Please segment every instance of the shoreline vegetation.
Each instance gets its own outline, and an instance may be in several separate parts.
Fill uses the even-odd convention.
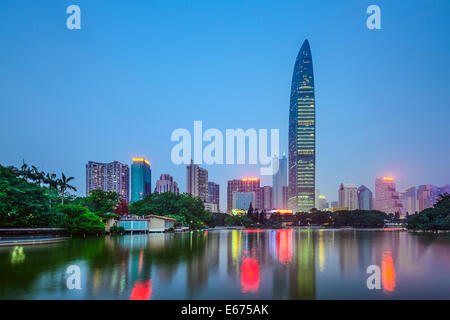
[[[216,226],[237,227],[252,229],[275,229],[285,227],[303,227],[372,229],[385,227],[386,223],[397,223],[411,231],[427,231],[431,232],[450,231],[450,194],[442,194],[434,206],[400,220],[398,215],[390,215],[374,210],[365,211],[361,210],[329,212],[313,209],[309,212],[299,212],[290,216],[277,215],[267,216],[265,211],[259,211],[251,206],[245,214],[231,216],[223,213],[214,214],[206,210],[202,201],[188,194],[154,193],[142,200],[129,204],[117,193],[94,190],[89,196],[83,197],[75,196],[68,191],[76,191],[75,187],[70,184],[74,177],[67,177],[63,172],[59,179],[55,173],[46,173],[24,163],[21,168],[0,166],[0,229],[63,228],[62,234],[71,236],[104,235],[107,220],[111,218],[117,220],[125,216],[145,217],[149,214],[169,217],[176,220],[175,228],[185,227],[189,230],[209,229]],[[119,227],[112,227],[110,234],[122,234],[124,230]]]

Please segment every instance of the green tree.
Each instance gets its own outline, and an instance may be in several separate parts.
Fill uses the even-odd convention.
[[[58,185],[60,189],[61,195],[61,204],[64,204],[64,198],[66,190],[70,189],[74,191],[77,191],[77,189],[69,183],[70,181],[74,179],[74,177],[66,177],[64,173],[63,174],[62,172],[61,177],[58,181]]]
[[[104,191],[100,189],[91,191],[89,197],[77,198],[74,202],[85,206],[91,211],[99,215],[113,212],[117,206],[121,197],[119,194],[113,191]]]
[[[234,216],[229,216],[225,218],[225,225],[228,226],[242,226],[249,227],[253,225],[254,225],[254,221],[249,217],[246,215],[232,215]]]
[[[43,179],[44,184],[46,184],[48,185],[49,193],[49,206],[51,207],[52,205],[53,195],[58,192],[58,181],[57,177],[55,173],[47,173]]]
[[[188,194],[176,194],[169,192],[163,193],[154,193],[142,200],[134,202],[130,206],[130,214],[142,216],[148,215],[150,214],[164,216],[170,216],[176,218],[178,224],[182,224],[193,229],[201,228],[207,225],[213,225],[213,218],[211,213],[205,209],[203,202],[199,199],[195,198]]]
[[[415,215],[410,217],[407,224],[407,229],[418,230],[428,230],[432,231],[443,230],[450,230],[450,195],[447,193],[438,196],[438,200],[433,208],[428,208],[419,213]]]
[[[349,226],[363,228],[380,228],[384,226],[384,220],[388,219],[388,215],[382,212],[374,210],[354,210],[352,211],[338,211],[332,214],[331,215],[330,224],[336,227]]]
[[[12,168],[0,166],[0,226],[7,227],[33,227],[39,225],[39,216],[48,210],[48,193],[46,189],[39,186],[34,183],[29,182],[21,175],[19,171]]]
[[[95,214],[91,212],[87,212],[69,219],[68,218],[65,226],[66,230],[69,234],[78,235],[86,234],[87,235],[103,233],[105,230],[105,224],[100,217]]]

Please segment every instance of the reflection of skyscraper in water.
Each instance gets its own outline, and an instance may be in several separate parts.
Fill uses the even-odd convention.
[[[204,246],[204,242],[201,238],[205,237],[203,232],[190,232],[190,237],[191,251],[188,255],[186,266],[186,272],[187,290],[188,298],[191,299],[193,298],[196,292],[207,287],[208,279],[208,263],[207,254],[205,248],[201,248],[200,246]]]
[[[315,268],[315,241],[316,233],[308,231],[295,231],[287,229],[283,229],[275,231],[270,238],[271,243],[270,248],[273,253],[272,257],[278,262],[275,266],[273,276],[273,299],[316,299]]]
[[[316,233],[309,231],[297,233],[298,241],[298,248],[294,251],[298,254],[297,259],[297,267],[293,269],[297,271],[297,285],[291,287],[293,288],[291,296],[292,299],[316,299],[315,266],[315,241]]]
[[[87,272],[88,277],[93,277],[87,281],[89,294],[95,295],[99,292],[106,293],[113,299],[150,299],[152,294],[151,269],[151,262],[146,259],[146,237],[145,236],[128,236],[109,238],[105,238],[104,246],[101,247],[102,253],[102,258],[112,263],[100,266],[92,266],[90,272]]]
[[[358,250],[358,240],[355,233],[351,232],[341,232],[338,237],[339,259],[340,269],[341,275],[351,274],[358,270],[359,261]]]

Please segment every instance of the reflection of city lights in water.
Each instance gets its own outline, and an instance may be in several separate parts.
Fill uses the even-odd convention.
[[[386,294],[390,294],[394,291],[396,283],[395,276],[395,269],[392,256],[392,252],[390,251],[386,251],[383,253],[382,266],[382,276],[383,290]]]
[[[319,247],[318,245],[319,253],[318,257],[319,259],[319,268],[320,272],[323,272],[324,270],[325,261],[324,244],[323,234],[323,230],[320,230],[319,233]]]
[[[149,300],[151,296],[152,292],[152,283],[151,279],[145,281],[143,280],[137,280],[134,285],[130,296],[130,300]]]
[[[256,233],[266,231],[263,229],[248,229],[243,231],[246,233]]]
[[[256,292],[258,291],[260,279],[259,264],[257,260],[249,257],[243,259],[241,270],[241,277],[242,293],[249,292]]]
[[[139,262],[138,269],[138,273],[140,274],[142,269],[143,259],[143,249],[141,249],[140,252]]]
[[[233,230],[232,235],[232,259],[234,262],[237,258],[238,250],[238,232],[235,230]]]
[[[277,230],[276,237],[276,244],[277,260],[282,263],[285,264],[291,263],[292,253],[292,229],[280,229],[282,230]]]

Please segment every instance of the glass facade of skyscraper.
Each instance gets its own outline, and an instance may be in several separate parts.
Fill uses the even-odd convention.
[[[273,159],[274,163],[276,162],[279,165],[274,165],[274,169],[279,169],[273,175],[273,207],[279,209],[286,209],[288,204],[284,202],[283,195],[283,189],[287,184],[287,159],[284,154],[280,159],[276,155]]]
[[[372,210],[373,208],[373,195],[370,189],[363,185],[361,185],[358,189],[358,209],[363,210]]]
[[[315,201],[315,151],[316,147],[315,130],[315,103],[314,82],[312,58],[308,40],[305,40],[296,59],[292,81],[289,117],[289,194],[288,205],[294,212],[301,211],[308,211],[314,207]]]
[[[143,158],[134,158],[131,167],[131,202],[139,201],[151,194],[151,170],[149,161]]]

